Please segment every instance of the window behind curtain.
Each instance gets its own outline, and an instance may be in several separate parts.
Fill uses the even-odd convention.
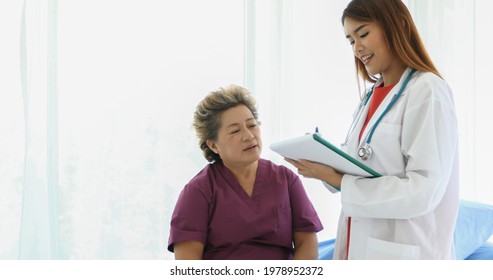
[[[0,1],[0,33],[2,40],[0,47],[0,237],[0,259],[8,259],[17,258],[18,250],[20,220],[22,200],[22,180],[24,153],[24,134],[23,105],[20,80],[19,45],[20,18],[22,6],[22,1]]]
[[[457,0],[446,0],[426,1],[412,0],[410,4],[410,8],[424,42],[434,62],[451,87],[454,94],[459,122],[460,140],[461,182],[461,198],[493,204],[493,189],[490,185],[490,164],[493,154],[490,150],[489,131],[491,126],[492,112],[490,104],[493,100],[490,82],[491,76],[489,69],[493,62],[493,57],[489,55],[490,43],[488,32],[493,23],[490,13],[493,3],[486,0],[463,1]]]
[[[243,42],[244,18],[243,1],[214,0],[158,1],[149,0],[133,1],[99,1],[59,1],[59,58],[60,204],[60,240],[63,258],[86,259],[137,259],[174,258],[166,251],[170,217],[179,193],[183,187],[206,163],[199,148],[191,125],[195,104],[210,91],[231,83],[243,84]]]
[[[467,98],[472,98],[471,104],[469,110],[474,117],[468,120],[475,137],[472,150],[470,146],[466,146],[466,154],[474,153],[475,168],[472,176],[475,178],[476,186],[469,197],[475,200],[482,201],[486,203],[493,204],[493,188],[491,185],[491,163],[493,156],[493,152],[491,149],[490,133],[492,126],[493,112],[492,108],[493,100],[493,92],[491,82],[491,68],[493,64],[493,56],[491,56],[491,39],[488,33],[493,25],[493,17],[490,15],[493,8],[493,2],[485,0],[475,0],[474,25],[473,31],[468,31],[474,33],[474,80],[472,85],[467,82],[466,86],[469,90],[461,94],[467,94]],[[460,75],[456,80],[466,82]],[[469,94],[471,87],[474,91],[474,95],[470,96]],[[457,52],[454,57],[463,55],[463,52]],[[463,187],[467,188],[467,177]]]

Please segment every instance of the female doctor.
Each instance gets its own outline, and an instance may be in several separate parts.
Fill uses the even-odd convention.
[[[401,0],[352,0],[343,12],[342,21],[346,37],[353,49],[357,72],[360,77],[373,85],[364,97],[356,113],[343,148],[350,154],[384,176],[373,178],[366,178],[340,173],[328,166],[304,160],[297,161],[285,159],[297,168],[300,175],[321,180],[325,183],[340,190],[342,208],[337,234],[334,259],[455,259],[453,238],[459,203],[458,138],[457,119],[451,90],[436,69],[426,51],[408,10]]]

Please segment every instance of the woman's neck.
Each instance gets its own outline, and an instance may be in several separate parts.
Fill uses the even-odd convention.
[[[400,80],[404,72],[407,68],[408,67],[402,64],[397,64],[399,65],[394,65],[391,70],[384,72],[386,73],[382,73],[383,85],[381,86],[387,86],[397,84]]]
[[[247,194],[251,197],[253,193],[254,186],[258,167],[258,160],[253,163],[245,166],[228,166],[226,163],[225,165],[233,174],[237,180],[238,182]]]
[[[248,179],[255,178],[257,170],[258,164],[258,160],[250,164],[245,165],[237,164],[223,163],[233,174],[238,180],[244,180]]]

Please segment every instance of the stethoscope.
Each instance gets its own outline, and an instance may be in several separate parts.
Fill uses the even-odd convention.
[[[396,102],[402,94],[405,88],[409,82],[412,76],[416,71],[414,68],[409,73],[402,85],[399,91],[395,94],[390,102],[372,127],[366,139],[365,145],[358,150],[358,155],[362,160],[366,161],[371,157],[373,152],[370,143],[372,139],[373,134],[377,127],[380,122]],[[345,141],[343,145],[347,145],[348,140],[350,136],[354,130],[362,114],[364,108],[367,104],[370,98],[373,93],[375,84],[361,102],[358,108],[358,112],[356,117],[354,118],[347,135]]]

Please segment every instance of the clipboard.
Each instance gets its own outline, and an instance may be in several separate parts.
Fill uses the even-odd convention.
[[[270,145],[270,149],[284,157],[296,160],[303,159],[328,165],[341,173],[366,177],[378,177],[383,176],[355,158],[338,148],[325,139],[318,133],[302,135],[301,136],[277,142]]]

